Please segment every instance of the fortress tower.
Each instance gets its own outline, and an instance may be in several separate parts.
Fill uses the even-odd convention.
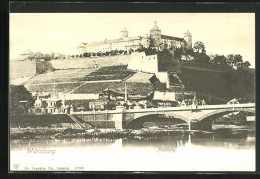
[[[191,33],[187,30],[188,31],[184,33],[184,40],[186,41],[187,45],[186,44],[187,49],[192,49],[192,37]]]
[[[159,47],[159,46],[161,42],[161,31],[158,27],[156,23],[157,23],[155,20],[153,28],[150,30],[150,36],[153,48],[154,47]]]
[[[127,38],[128,36],[128,30],[125,28],[123,28],[120,32],[121,38]]]

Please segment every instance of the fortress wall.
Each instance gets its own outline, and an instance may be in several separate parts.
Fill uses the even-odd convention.
[[[158,73],[158,62],[157,55],[152,55],[146,56],[145,52],[142,52],[138,53],[132,53],[130,57],[130,60],[128,65],[128,69],[135,70],[135,71],[139,71],[151,73]]]
[[[127,65],[129,61],[130,57],[130,55],[119,55],[115,56],[102,57],[92,58],[76,58],[70,59],[56,60],[52,60],[51,62],[52,66],[56,69],[64,69],[83,68],[94,68],[97,63],[98,68],[99,67],[109,66],[122,65]]]
[[[9,65],[10,73],[10,79],[14,79],[21,78],[30,77],[36,74],[36,62],[33,60],[20,60],[18,61],[10,61]]]

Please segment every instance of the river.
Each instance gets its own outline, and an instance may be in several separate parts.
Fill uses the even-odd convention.
[[[231,131],[231,129],[225,130],[217,130],[213,133],[206,134],[202,133],[186,134],[176,132],[176,134],[165,136],[144,138],[140,137],[117,139],[100,139],[96,138],[90,139],[24,139],[10,140],[10,170],[47,171],[139,171],[255,171],[255,131]]]

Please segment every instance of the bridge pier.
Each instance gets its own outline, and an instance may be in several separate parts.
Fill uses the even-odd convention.
[[[197,123],[200,122],[196,119],[191,119],[189,123],[189,130],[197,130]]]
[[[115,123],[115,128],[118,129],[123,129],[123,120],[124,106],[117,106],[116,109],[116,113],[114,114],[113,115],[112,119]]]

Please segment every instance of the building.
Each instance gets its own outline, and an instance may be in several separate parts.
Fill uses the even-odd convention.
[[[232,112],[234,113],[230,113],[225,115],[221,117],[216,120],[217,123],[220,122],[218,123],[223,122],[245,122],[247,119],[246,115],[242,112]]]
[[[77,48],[77,49],[80,54],[89,53],[102,53],[114,51],[116,50],[121,51],[125,51],[129,52],[130,50],[134,51],[141,47],[145,47],[146,48],[150,47],[154,48],[158,50],[165,48],[178,48],[185,47],[188,49],[192,49],[192,36],[190,32],[188,31],[184,33],[184,38],[181,38],[167,35],[163,35],[162,36],[161,31],[157,25],[156,21],[155,20],[154,25],[150,31],[150,35],[148,34],[145,36],[129,37],[128,34],[128,30],[125,28],[120,31],[120,38],[116,39],[109,40],[105,39],[104,41],[91,42],[87,43],[84,42],[80,44]]]
[[[255,121],[255,116],[246,116],[246,121],[252,122],[250,121]]]
[[[20,57],[23,59],[27,59],[34,56],[34,54],[31,50],[27,49],[26,51],[20,54]]]
[[[237,104],[239,104],[239,101],[235,98],[227,102],[228,105]]]
[[[34,105],[34,113],[37,114],[42,114],[63,113],[69,113],[70,109],[70,106],[66,105],[65,104],[65,98],[61,98],[59,94],[49,94],[49,96],[47,98],[38,94],[34,96],[36,96],[36,99]]]
[[[107,103],[106,101],[102,100],[95,100],[97,101],[93,101],[89,103],[89,109],[94,110],[105,110]]]

